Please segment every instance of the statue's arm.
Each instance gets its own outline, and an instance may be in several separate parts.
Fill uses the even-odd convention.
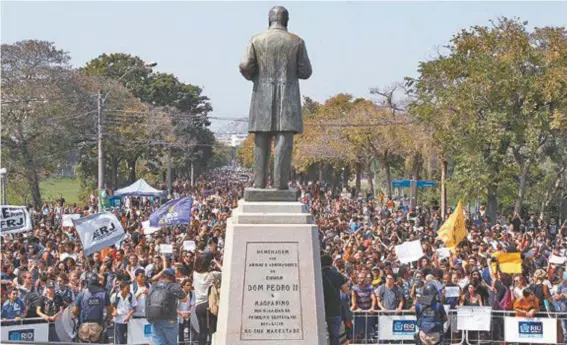
[[[255,73],[257,69],[257,63],[255,50],[251,40],[248,45],[245,53],[241,61],[239,66],[240,72],[246,80],[252,80]]]
[[[312,69],[310,61],[308,56],[306,47],[304,41],[301,41],[298,51],[298,55],[297,62],[298,63],[297,74],[299,79],[308,79],[312,74]]]

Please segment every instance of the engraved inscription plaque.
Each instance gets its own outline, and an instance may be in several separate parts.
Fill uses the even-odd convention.
[[[245,264],[241,331],[240,340],[302,340],[303,336],[299,269],[298,242],[247,242]]]

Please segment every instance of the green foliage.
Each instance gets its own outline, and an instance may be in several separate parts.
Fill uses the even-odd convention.
[[[557,81],[567,76],[567,34],[564,28],[537,28],[531,33],[526,28],[527,23],[501,17],[489,27],[475,26],[456,34],[447,48],[447,53],[433,60],[420,63],[418,79],[407,79],[414,98],[409,111],[432,129],[434,138],[445,156],[454,160],[454,183],[469,197],[480,194],[486,195],[494,217],[499,196],[510,202],[509,195],[526,191],[519,179],[529,179],[532,167],[542,158],[548,141],[553,142],[558,131],[552,130],[551,125],[556,109],[564,111],[566,104],[567,84]],[[516,176],[516,189],[510,183]],[[521,207],[522,199],[518,198],[516,203]]]
[[[87,63],[82,69],[84,73],[112,79],[115,83],[119,81],[127,90],[142,101],[143,105],[131,104],[128,108],[124,107],[104,110],[114,136],[107,140],[105,150],[110,167],[109,175],[113,186],[122,180],[122,165],[128,163],[126,174],[130,183],[135,179],[138,166],[136,162],[140,159],[145,162],[141,168],[144,174],[159,176],[166,167],[166,156],[169,151],[173,159],[174,170],[180,175],[187,175],[192,161],[198,160],[203,167],[213,155],[214,137],[211,131],[207,128],[211,123],[205,117],[212,109],[208,97],[204,96],[200,87],[180,82],[173,74],[161,73],[154,73],[141,58],[121,53],[103,54]],[[89,165],[90,156],[86,151],[80,164]],[[114,87],[104,88],[104,93],[111,89],[114,94]],[[85,168],[85,172],[97,173]]]
[[[84,166],[80,165],[76,170],[76,179],[79,180],[79,185],[78,198],[80,202],[87,202],[89,199],[91,194],[97,195],[96,192],[97,184],[96,175],[89,174],[84,172]]]
[[[90,95],[82,86],[84,80],[74,72],[69,63],[70,57],[67,52],[57,49],[53,43],[44,41],[28,40],[9,44],[1,44],[2,55],[2,123],[1,134],[3,163],[11,176],[18,175],[27,181],[31,194],[31,202],[36,206],[40,206],[42,201],[39,186],[42,177],[54,171],[59,163],[66,159],[68,154],[87,139],[83,136],[85,129],[92,125],[88,111]],[[65,133],[65,140],[61,140],[61,133]]]

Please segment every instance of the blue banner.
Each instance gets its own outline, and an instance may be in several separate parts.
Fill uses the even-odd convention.
[[[155,227],[165,227],[186,224],[190,224],[191,210],[193,203],[193,197],[186,197],[184,198],[172,200],[163,205],[157,210],[150,215],[150,226]]]
[[[432,187],[436,187],[437,185],[436,181],[422,180],[418,180],[417,183],[417,187],[422,188]]]
[[[392,187],[395,188],[409,188],[410,186],[411,181],[409,180],[396,180],[392,181]]]

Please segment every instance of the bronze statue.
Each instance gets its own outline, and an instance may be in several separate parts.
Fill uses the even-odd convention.
[[[303,39],[287,31],[289,16],[288,12],[283,6],[274,6],[269,13],[269,29],[252,37],[240,65],[240,71],[243,77],[254,82],[249,117],[249,133],[255,133],[255,173],[254,186],[258,188],[266,188],[268,168],[271,150],[271,140],[275,137],[274,178],[273,187],[279,190],[287,189],[291,170],[291,160],[294,134],[303,132],[303,125],[299,84],[299,79],[308,79],[312,73],[311,66]]]

